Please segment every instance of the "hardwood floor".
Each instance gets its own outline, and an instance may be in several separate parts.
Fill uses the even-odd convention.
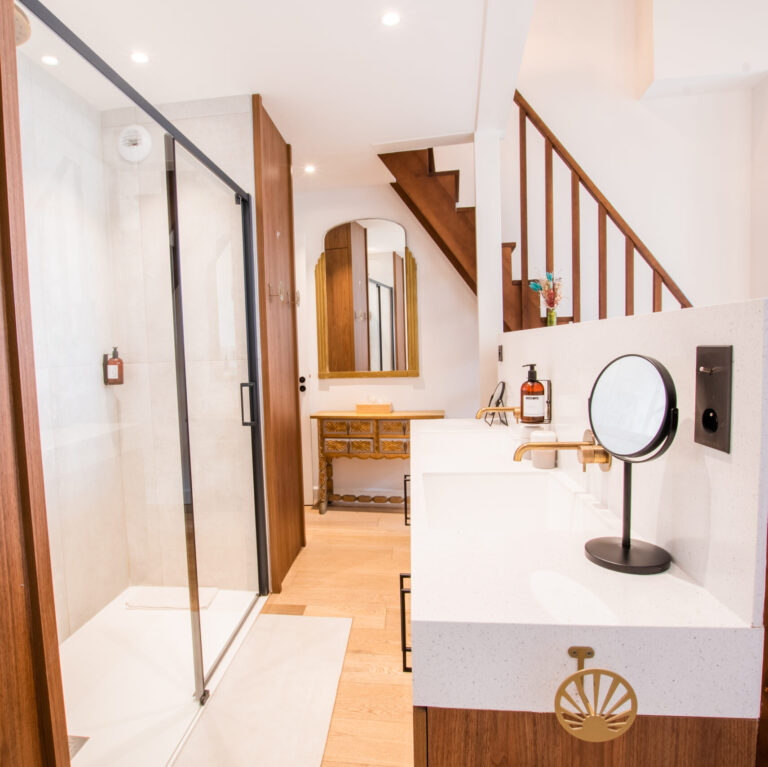
[[[411,675],[401,670],[399,615],[399,572],[410,572],[410,536],[401,514],[389,512],[348,511],[329,510],[322,518],[315,509],[305,509],[307,543],[283,581],[281,594],[272,594],[262,612],[351,617],[353,621],[323,761],[324,767],[413,767],[413,755]]]

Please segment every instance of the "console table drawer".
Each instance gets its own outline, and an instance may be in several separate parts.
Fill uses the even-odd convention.
[[[334,492],[333,462],[341,458],[358,460],[351,463],[366,461],[391,459],[387,463],[392,464],[395,471],[399,471],[399,463],[410,456],[410,422],[414,419],[435,419],[444,417],[444,411],[393,411],[385,413],[359,413],[355,411],[337,410],[313,413],[310,417],[317,420],[318,480],[318,509],[324,514],[330,502],[390,504],[402,504],[403,498],[397,494],[389,496],[366,493],[356,495]]]
[[[357,455],[369,454],[373,453],[373,439],[349,439],[349,453]]]
[[[409,447],[409,440],[404,438],[384,438],[382,437],[379,442],[380,446],[380,451],[382,454],[403,455],[408,455]]]
[[[373,420],[353,420],[349,422],[349,431],[350,435],[373,436]]]
[[[323,426],[323,435],[347,435],[349,432],[349,422],[345,420],[325,420],[322,422]]]
[[[379,431],[380,435],[404,435],[408,433],[409,429],[409,420],[379,420]]]
[[[324,441],[324,452],[328,455],[346,455],[349,451],[349,441],[345,439],[340,439],[326,438]]]

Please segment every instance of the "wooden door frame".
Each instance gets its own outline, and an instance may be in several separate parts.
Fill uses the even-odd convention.
[[[0,531],[0,637],[8,644],[3,695],[9,703],[10,714],[0,722],[0,753],[13,764],[35,767],[64,767],[70,764],[62,687],[46,513],[36,389],[24,213],[13,0],[0,0]]]

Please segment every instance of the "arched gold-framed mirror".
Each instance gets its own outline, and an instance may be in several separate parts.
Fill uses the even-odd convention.
[[[417,377],[419,373],[418,344],[417,273],[416,261],[407,246],[404,228],[395,222],[382,219],[360,219],[335,226],[325,234],[323,251],[315,267],[315,280],[317,307],[318,362],[319,378],[368,378]]]

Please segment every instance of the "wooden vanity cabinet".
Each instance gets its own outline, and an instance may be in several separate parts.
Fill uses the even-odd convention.
[[[506,711],[488,711],[414,706],[414,767],[497,767],[502,764],[517,767],[668,767],[755,767],[757,726],[758,720],[667,716],[638,716],[631,728],[621,737],[605,743],[587,743],[568,734],[559,726],[554,713]]]
[[[328,326],[328,337],[334,340],[329,346],[329,370],[334,371],[366,371],[370,369],[370,360],[368,318],[368,289],[367,238],[366,229],[356,222],[350,222],[333,228],[326,234],[324,246],[326,265],[326,310]]]

